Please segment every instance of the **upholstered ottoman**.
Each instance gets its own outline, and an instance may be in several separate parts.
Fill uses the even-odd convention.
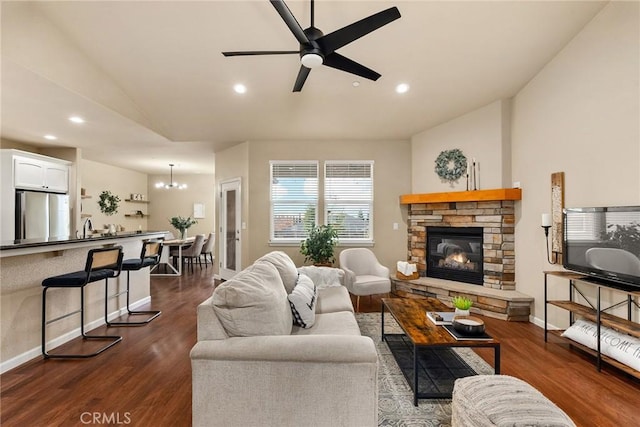
[[[457,379],[454,385],[452,400],[452,426],[466,427],[515,426],[539,426],[556,427],[575,426],[571,419],[558,407],[528,383],[513,377],[502,375],[481,375]]]

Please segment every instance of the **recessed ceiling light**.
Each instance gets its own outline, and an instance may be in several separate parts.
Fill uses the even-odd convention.
[[[409,85],[405,83],[401,83],[396,86],[396,92],[401,94],[404,93],[408,92],[409,88]]]
[[[85,122],[85,121],[82,117],[76,116],[71,116],[70,118],[69,116],[69,121],[70,121],[74,123],[80,124]]]
[[[352,87],[358,87],[360,86],[360,82],[358,81],[353,81],[352,85],[354,86]]]
[[[233,88],[236,93],[242,94],[246,93],[247,89],[245,85],[241,84],[235,84]]]
[[[48,135],[44,135],[44,138],[48,140],[57,140],[57,137],[53,135],[47,134]]]

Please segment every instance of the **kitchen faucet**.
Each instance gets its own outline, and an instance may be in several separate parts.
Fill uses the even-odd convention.
[[[86,238],[87,225],[88,225],[88,229],[89,231],[93,231],[92,223],[90,219],[91,218],[87,218],[84,223],[83,226],[82,233],[82,237],[83,239]]]

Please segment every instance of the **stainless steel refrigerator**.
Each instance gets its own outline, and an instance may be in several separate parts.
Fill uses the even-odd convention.
[[[70,237],[70,207],[69,196],[64,194],[47,193],[28,191],[16,191],[16,216],[15,239],[40,239],[61,238]]]

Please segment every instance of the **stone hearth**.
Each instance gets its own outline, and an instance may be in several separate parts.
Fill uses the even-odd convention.
[[[392,292],[397,295],[410,298],[436,297],[450,307],[452,297],[461,295],[469,298],[474,302],[470,312],[510,321],[529,321],[531,308],[534,298],[516,291],[508,291],[434,278],[421,277],[415,280],[404,280],[392,279]]]

